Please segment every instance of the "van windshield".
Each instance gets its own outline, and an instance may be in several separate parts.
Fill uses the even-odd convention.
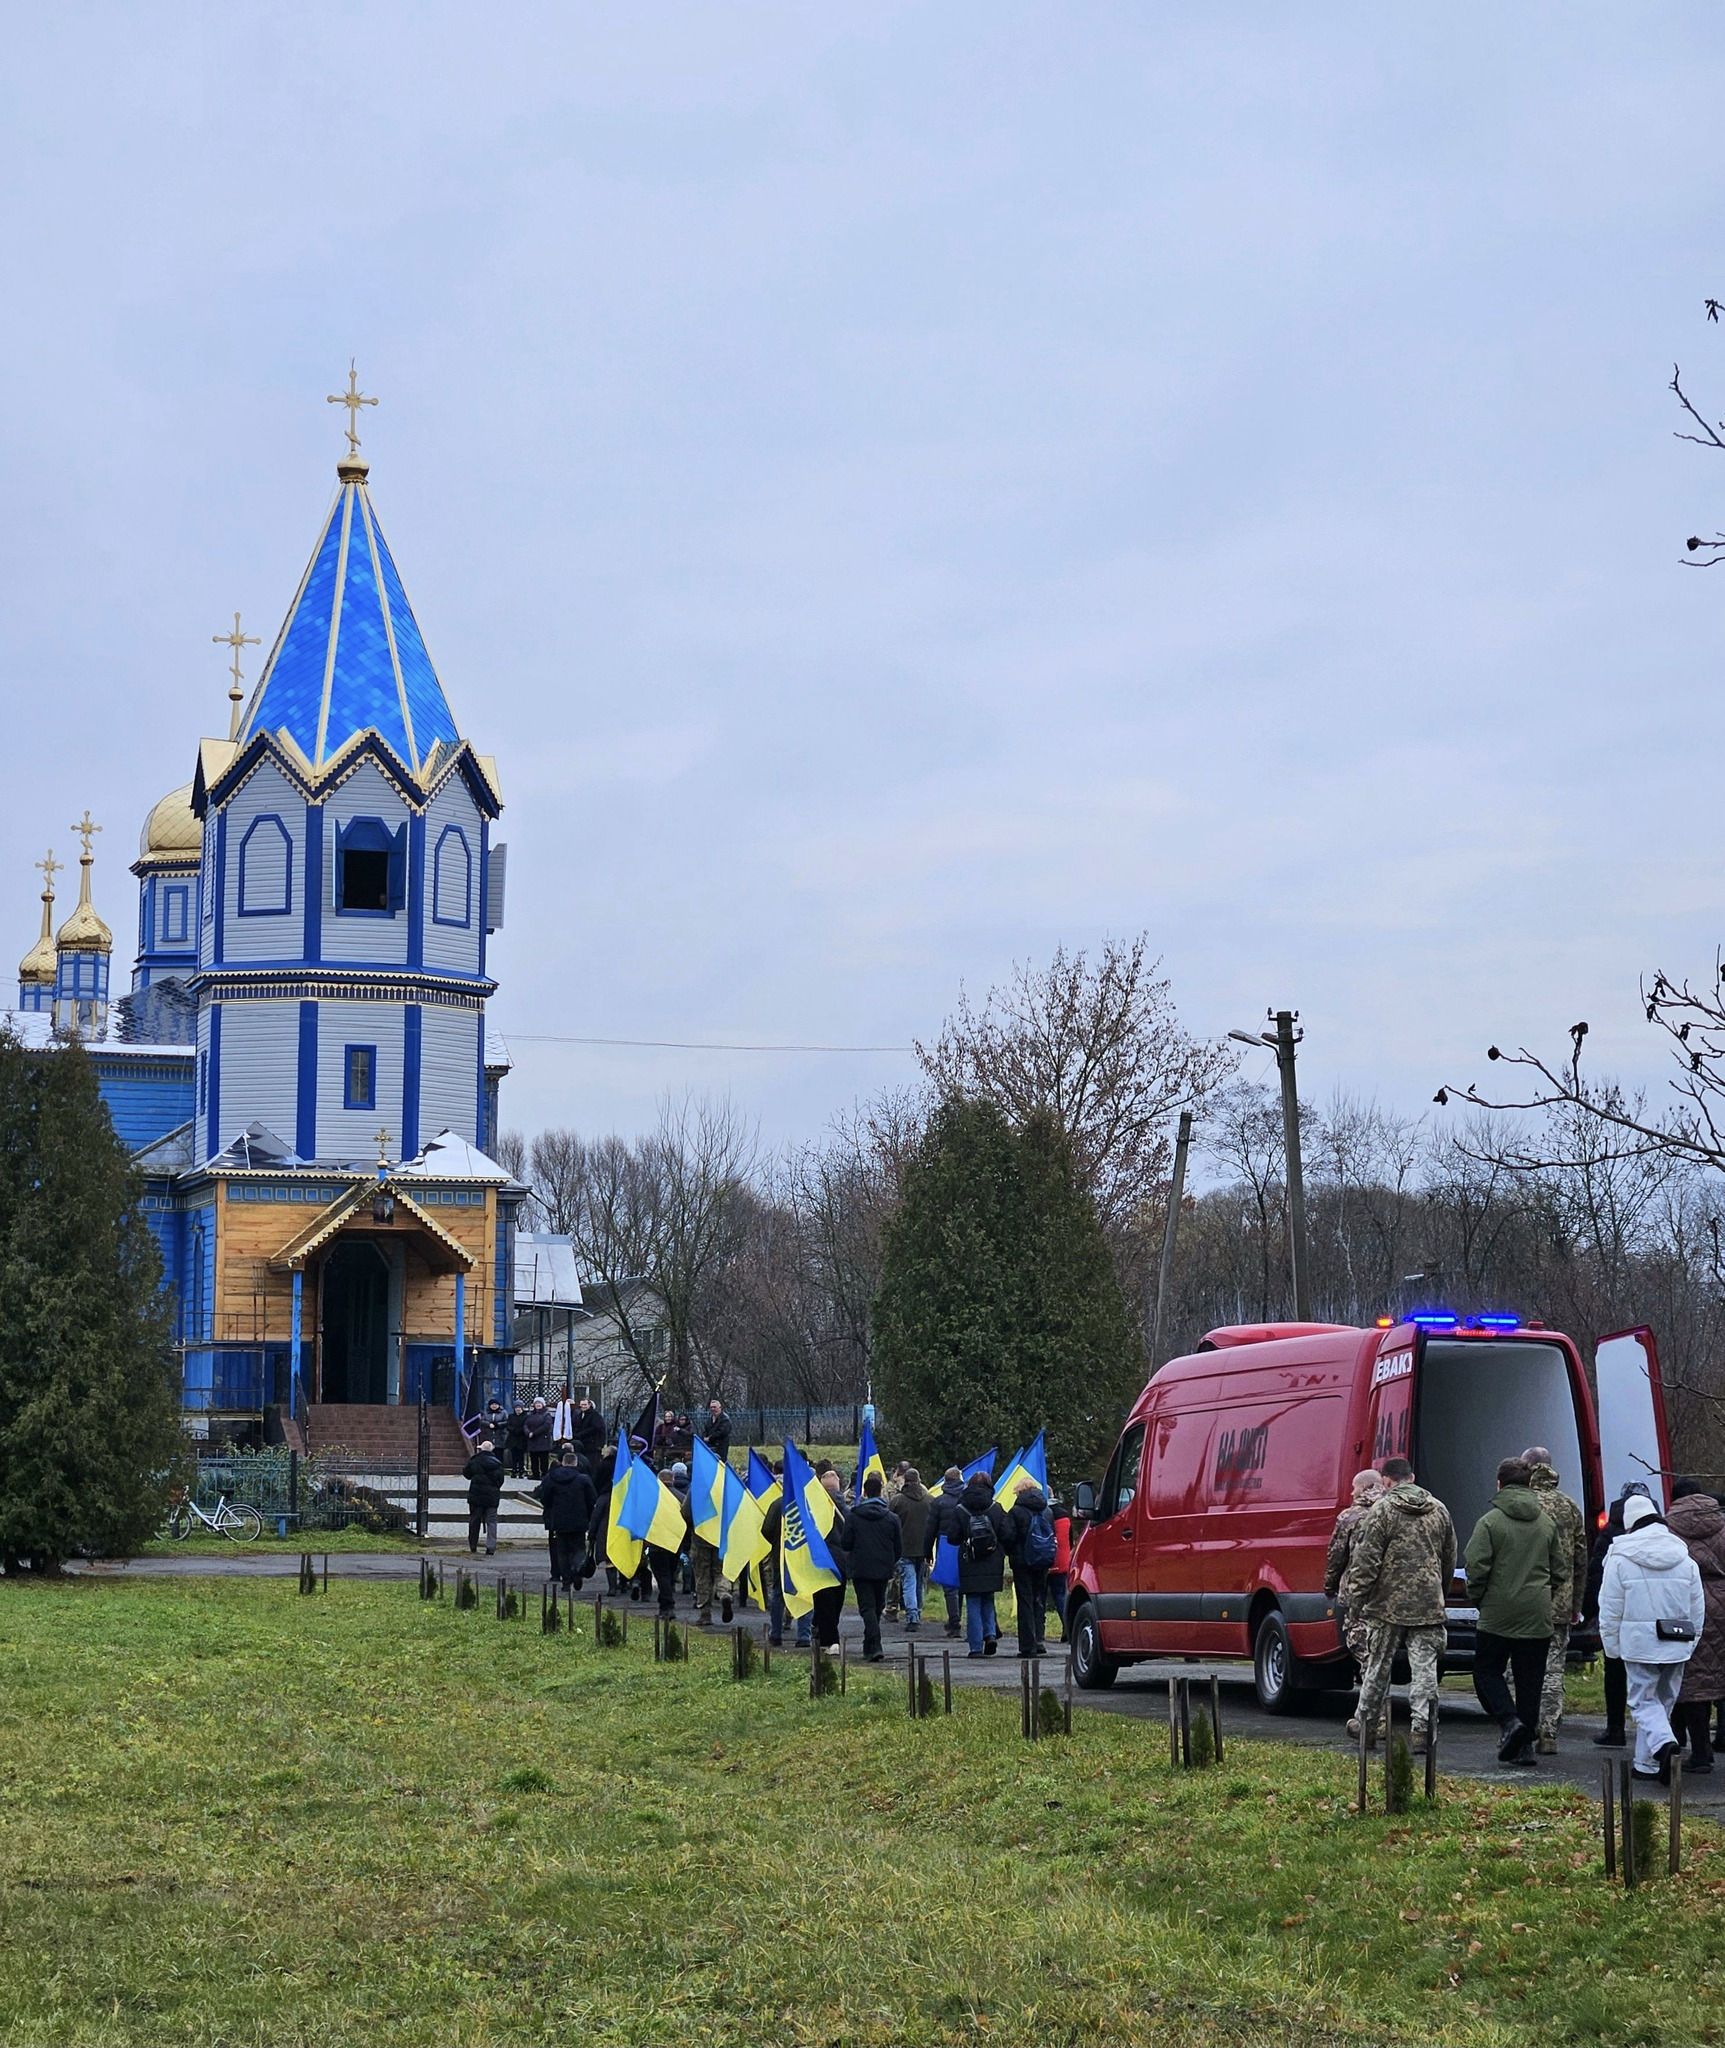
[[[1497,1463],[1535,1446],[1550,1449],[1562,1489],[1585,1507],[1579,1427],[1565,1352],[1555,1344],[1521,1340],[1490,1342],[1428,1339],[1423,1352],[1412,1448],[1418,1483],[1445,1503],[1455,1524],[1459,1551],[1495,1495]]]

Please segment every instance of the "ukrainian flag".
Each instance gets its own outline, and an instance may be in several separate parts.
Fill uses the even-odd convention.
[[[748,1457],[748,1469],[745,1482],[746,1489],[759,1505],[764,1515],[782,1493],[782,1484],[758,1452],[751,1448]]]
[[[1048,1489],[1044,1432],[1040,1431],[1032,1443],[1012,1458],[994,1490],[994,1502],[1004,1511],[1010,1510],[1018,1493],[1027,1482],[1034,1482],[1046,1496]]]
[[[957,1546],[947,1536],[937,1537],[936,1550],[930,1572],[930,1582],[945,1589],[956,1589],[959,1581]],[[997,1446],[990,1449],[961,1468],[961,1479],[966,1482],[978,1474],[991,1477],[997,1453]]]
[[[717,1548],[721,1544],[726,1468],[708,1445],[697,1437],[692,1447],[689,1504],[691,1525],[695,1535]]]
[[[626,1577],[634,1577],[647,1544],[676,1553],[681,1550],[684,1533],[683,1513],[676,1497],[644,1460],[633,1458],[621,1440],[616,1447],[606,1546],[608,1561]]]
[[[836,1506],[805,1459],[787,1439],[784,1445],[784,1509],[781,1533],[780,1567],[783,1598],[788,1612],[799,1617],[811,1611],[816,1592],[841,1585],[843,1579],[826,1540],[836,1519]]]
[[[763,1532],[764,1508],[725,1462],[719,1466],[723,1495],[718,1542],[723,1576],[735,1582],[769,1553],[772,1544]]]
[[[854,1485],[855,1494],[860,1500],[863,1492],[863,1483],[871,1471],[879,1475],[884,1487],[886,1476],[883,1463],[877,1448],[872,1426],[864,1421],[861,1431]]]

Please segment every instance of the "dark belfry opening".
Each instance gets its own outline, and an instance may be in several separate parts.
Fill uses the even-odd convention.
[[[383,911],[389,907],[389,882],[390,856],[388,852],[354,848],[342,850],[339,865],[338,904],[341,909]]]

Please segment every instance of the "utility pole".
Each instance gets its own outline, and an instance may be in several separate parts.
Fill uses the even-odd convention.
[[[1297,1029],[1298,1013],[1288,1010],[1270,1012],[1274,1031],[1230,1031],[1227,1036],[1246,1045],[1266,1045],[1275,1051],[1280,1076],[1284,1130],[1285,1164],[1290,1266],[1293,1286],[1295,1321],[1310,1321],[1309,1279],[1301,1143],[1296,1075],[1296,1048],[1303,1034]]]
[[[1296,1048],[1301,1034],[1296,1031],[1297,1013],[1281,1009],[1274,1013],[1276,1054],[1280,1076],[1283,1109],[1290,1247],[1295,1321],[1310,1321],[1309,1277],[1300,1126],[1296,1076]]]
[[[1193,1123],[1192,1111],[1182,1111],[1179,1117],[1171,1177],[1169,1204],[1161,1253],[1149,1358],[1153,1370],[1160,1364],[1162,1340],[1170,1286],[1187,1159]]]

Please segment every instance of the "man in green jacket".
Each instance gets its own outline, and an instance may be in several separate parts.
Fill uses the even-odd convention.
[[[1475,1692],[1482,1706],[1497,1720],[1504,1737],[1497,1756],[1502,1763],[1532,1765],[1544,1676],[1553,1631],[1553,1594],[1569,1580],[1569,1561],[1561,1533],[1530,1486],[1530,1468],[1521,1458],[1510,1458],[1499,1464],[1495,1501],[1474,1527],[1464,1557],[1469,1597],[1478,1610],[1474,1667]],[[1514,1678],[1514,1697],[1505,1679],[1506,1665]]]

